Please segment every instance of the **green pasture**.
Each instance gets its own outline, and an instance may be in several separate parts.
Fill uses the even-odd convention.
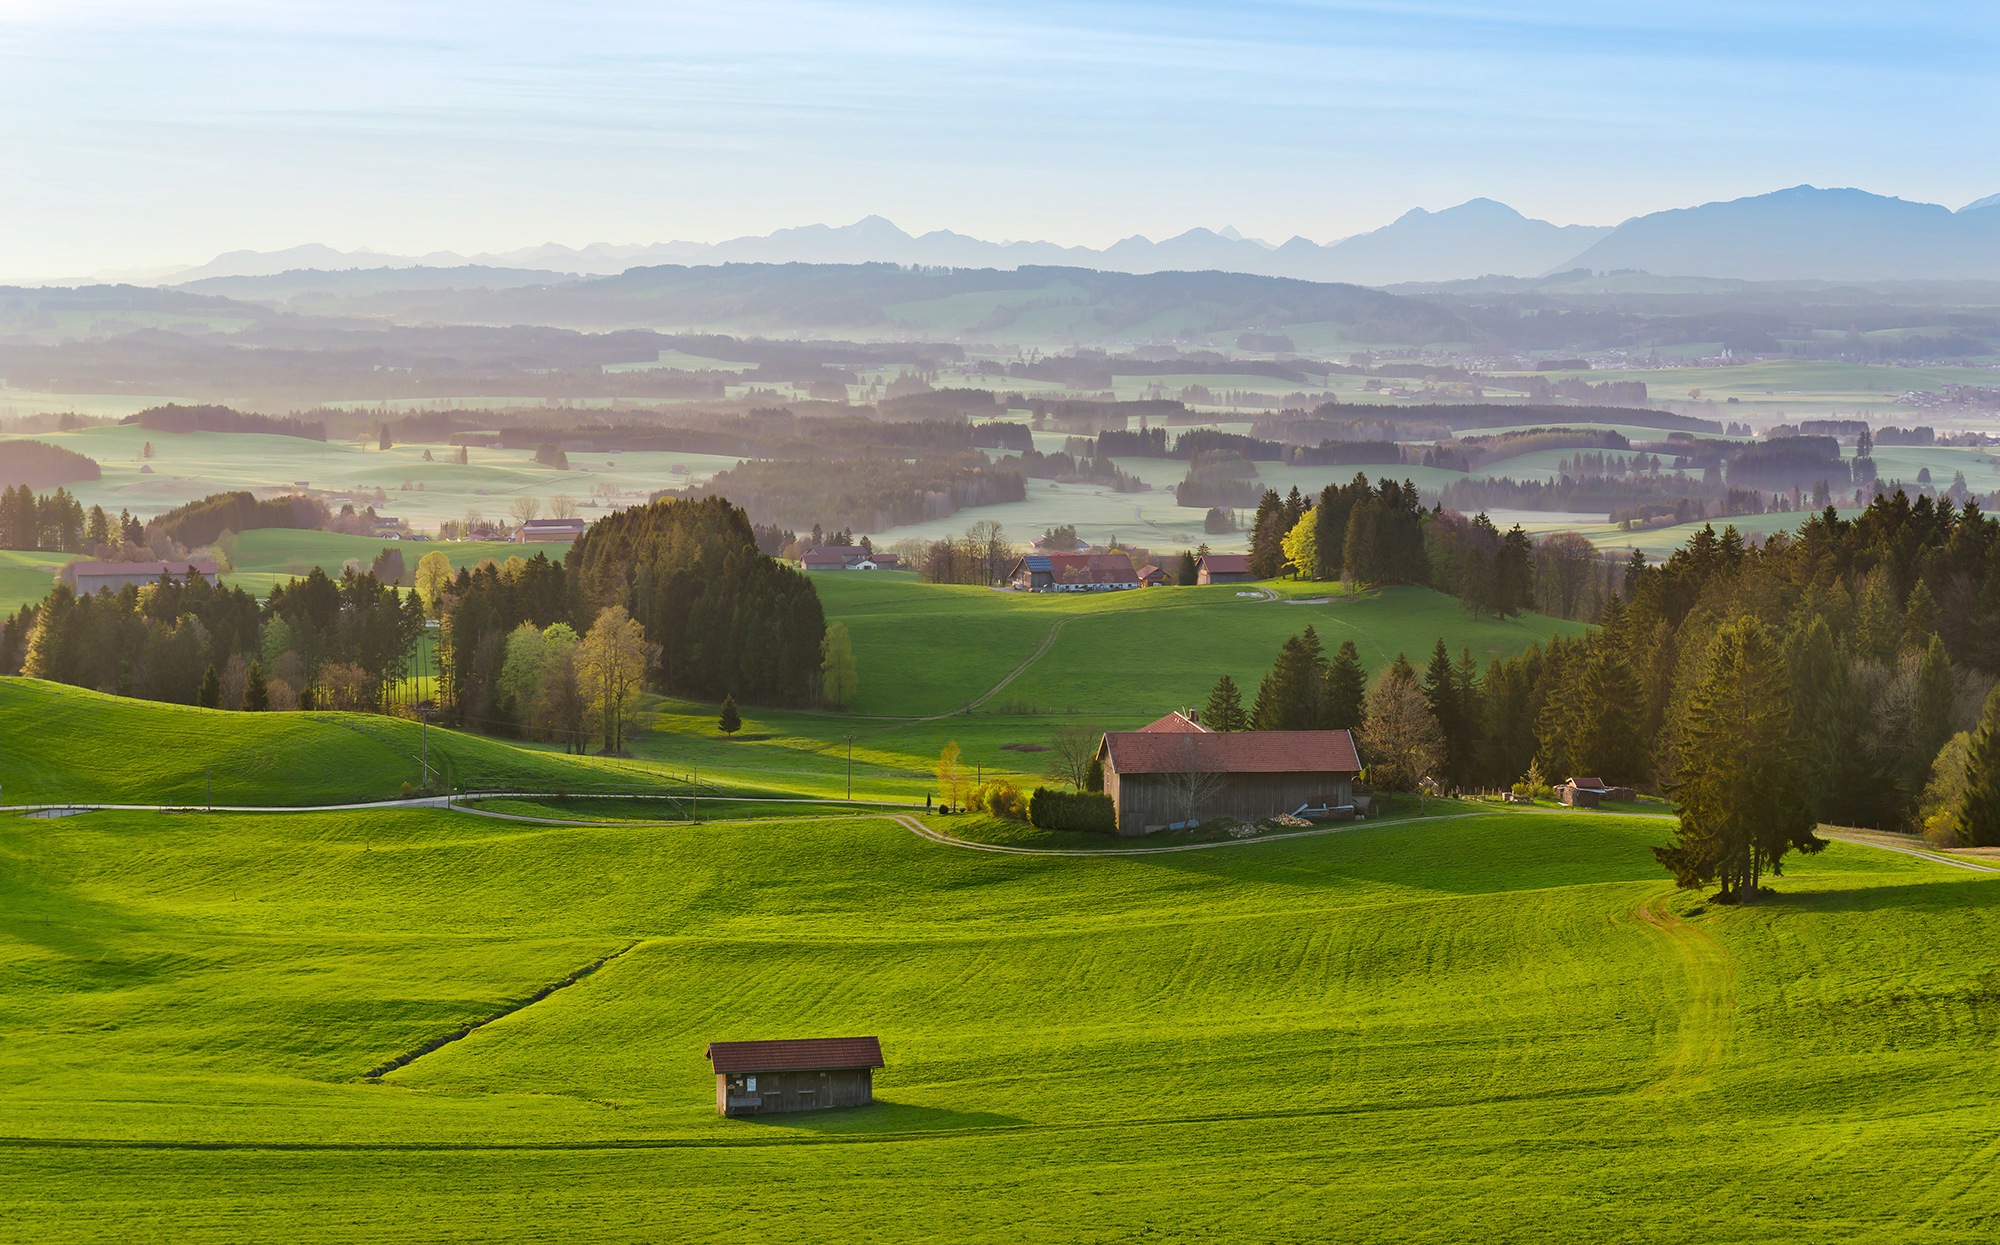
[[[924,584],[904,573],[822,572],[812,575],[830,618],[845,623],[852,637],[862,686],[851,707],[857,715],[919,716],[949,712],[984,694],[1023,663],[1031,663],[983,708],[992,713],[1019,699],[1042,711],[1157,715],[1204,698],[1218,674],[1230,673],[1250,694],[1285,638],[1313,625],[1329,648],[1352,637],[1372,670],[1385,667],[1400,650],[1419,660],[1441,635],[1454,652],[1469,643],[1480,658],[1510,654],[1555,633],[1574,634],[1582,625],[1530,615],[1507,621],[1475,620],[1452,598],[1422,588],[1394,587],[1345,596],[1338,584],[1278,581],[1257,585],[1190,586],[1101,593],[1041,594]]]
[[[1993,946],[2000,879],[1846,843],[1793,865],[1764,904],[1729,910],[1676,894],[1649,855],[1667,822],[1588,813],[1484,812],[1359,826],[1323,836],[1139,857],[1002,856],[923,841],[887,819],[586,828],[420,810],[271,816],[115,813],[0,822],[0,1176],[12,1237],[65,1240],[1003,1240],[1986,1241],[1993,1229],[1988,1158],[1997,1142]],[[878,1034],[886,1056],[874,1107],[752,1121],[718,1119],[704,1045],[713,1039]],[[491,1022],[376,1079],[367,1072],[489,1018]],[[599,970],[530,1004],[536,992],[596,963]]]
[[[1969,366],[1896,366],[1809,360],[1768,360],[1722,367],[1594,369],[1586,372],[1543,372],[1551,380],[1573,376],[1594,382],[1635,380],[1645,382],[1654,402],[1679,404],[1695,401],[1689,412],[1720,420],[1752,420],[1760,424],[1784,416],[1792,418],[1865,413],[1870,419],[1904,425],[1937,423],[1933,415],[1917,408],[1897,405],[1896,398],[1908,391],[1941,391],[1946,384],[1993,386],[1994,370]],[[1699,399],[1689,399],[1692,390],[1700,390]]]
[[[60,568],[75,559],[77,555],[31,551],[0,551],[0,615],[11,615],[24,605],[41,601],[48,593]]]
[[[379,451],[372,437],[365,444],[246,433],[160,433],[122,424],[36,435],[31,438],[66,447],[99,461],[103,478],[71,488],[85,505],[101,504],[114,515],[123,508],[145,519],[191,500],[229,490],[293,491],[299,483],[335,507],[351,501],[358,509],[373,504],[383,516],[405,519],[417,529],[435,530],[443,519],[464,519],[470,511],[504,522],[515,499],[532,496],[543,503],[560,493],[576,499],[586,519],[601,513],[604,505],[620,507],[644,501],[654,491],[705,479],[737,462],[728,456],[654,452],[570,455],[570,471],[559,471],[533,462],[533,451],[472,447],[466,467],[451,461],[455,447],[410,443]],[[147,442],[155,447],[152,460],[141,457]]]
[[[420,723],[386,716],[342,713],[246,713],[219,711],[130,699],[22,678],[0,679],[0,800],[9,805],[75,802],[186,805],[308,805],[389,799],[421,784],[426,732]],[[430,765],[439,787],[516,790],[653,790],[673,780],[656,765],[616,758],[582,757],[434,727],[427,732]]]

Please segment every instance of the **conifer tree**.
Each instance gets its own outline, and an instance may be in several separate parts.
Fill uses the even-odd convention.
[[[244,711],[259,712],[267,711],[269,705],[268,686],[261,662],[252,661],[247,668],[244,691],[243,706]]]
[[[1781,873],[1782,857],[1793,849],[1814,853],[1825,845],[1815,834],[1792,742],[1786,678],[1779,655],[1758,620],[1745,618],[1721,625],[1709,647],[1703,670],[1679,725],[1679,765],[1671,792],[1681,808],[1675,846],[1653,849],[1656,856],[1687,889],[1718,880],[1725,903],[1755,897],[1762,872]]]
[[[743,724],[733,695],[726,695],[721,707],[718,722],[719,730],[727,736],[731,736],[742,728]]]
[[[1936,600],[1929,587],[1921,579],[1911,591],[1905,608],[1903,640],[1904,647],[1920,650],[1926,649],[1936,635],[1937,609]]]
[[[1582,720],[1590,725],[1577,741],[1579,767],[1592,775],[1603,775],[1612,785],[1637,785],[1646,773],[1644,744],[1640,729],[1641,694],[1627,647],[1626,615],[1621,598],[1615,592],[1606,602],[1598,631],[1589,641],[1578,690]]]
[[[1358,731],[1364,727],[1366,715],[1367,676],[1353,641],[1344,639],[1333,659],[1327,665],[1322,685],[1320,726],[1326,729],[1346,729]]]
[[[1408,791],[1433,775],[1444,757],[1444,743],[1438,724],[1428,707],[1415,672],[1400,652],[1370,697],[1363,758],[1371,784],[1388,791]]]
[[[1208,698],[1200,721],[1211,730],[1229,732],[1245,730],[1248,723],[1238,687],[1229,675],[1225,674],[1218,679]]]
[[[196,703],[198,707],[213,709],[218,707],[220,696],[220,676],[215,666],[211,664],[206,667],[197,690]]]
[[[1275,490],[1266,489],[1259,502],[1253,524],[1250,558],[1252,573],[1258,579],[1274,578],[1280,573],[1284,560],[1281,540],[1288,528],[1283,522],[1284,503]]]
[[[1195,555],[1192,551],[1184,550],[1180,556],[1177,578],[1178,585],[1189,586],[1198,584],[1199,568]]]
[[[1963,844],[1973,846],[2000,846],[2000,687],[1996,687],[1986,699],[1978,726],[1972,736],[1966,769],[1964,793],[1957,817],[1958,840]]]
[[[1433,718],[1437,721],[1446,748],[1440,765],[1446,773],[1456,777],[1465,759],[1461,750],[1465,741],[1459,693],[1455,681],[1456,670],[1443,640],[1440,636],[1436,641],[1431,659],[1425,671],[1421,685],[1425,702]]]

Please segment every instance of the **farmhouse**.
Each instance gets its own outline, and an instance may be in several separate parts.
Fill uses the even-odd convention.
[[[895,569],[901,564],[897,554],[875,552],[863,546],[834,545],[814,547],[802,556],[801,564],[804,569],[813,571]]]
[[[515,536],[516,543],[541,543],[573,541],[582,536],[588,525],[588,521],[579,517],[563,518],[543,518],[531,519],[524,521]]]
[[[1168,573],[1155,563],[1148,563],[1138,569],[1137,576],[1144,587],[1155,587],[1168,585],[1169,579]]]
[[[716,1102],[718,1114],[733,1117],[815,1110],[872,1103],[872,1070],[885,1067],[878,1037],[712,1042],[705,1051],[716,1076]]]
[[[1213,732],[1188,715],[1172,714],[1138,731],[1106,733],[1097,754],[1104,771],[1104,790],[1113,800],[1118,834],[1131,838],[1187,820],[1191,800],[1194,821],[1223,815],[1247,822],[1300,810],[1352,808],[1352,785],[1361,768],[1352,735],[1347,730]]]
[[[111,562],[105,561],[82,561],[69,563],[60,573],[61,579],[72,584],[78,596],[93,594],[101,590],[119,591],[127,585],[141,586],[156,582],[165,574],[180,578],[198,575],[212,584],[216,581],[217,565],[213,560],[197,559],[189,561]]]
[[[1250,583],[1254,578],[1248,554],[1222,554],[1210,553],[1202,556],[1198,561],[1197,583],[1202,584]]]
[[[1139,577],[1126,553],[1080,553],[1064,554],[1029,555],[1017,561],[1009,574],[1009,583],[1017,590],[1040,592],[1085,592],[1135,589],[1141,586]]]

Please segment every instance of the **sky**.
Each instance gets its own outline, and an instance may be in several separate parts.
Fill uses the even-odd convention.
[[[1137,233],[1160,239],[1197,225],[1323,242],[1483,195],[1556,223],[1611,224],[1639,213],[1799,185],[1850,186],[1954,207],[2000,191],[2000,4],[1715,0],[1245,3],[886,3],[436,0],[0,0],[0,277],[74,276],[202,262],[223,251],[317,243],[394,252],[506,250],[541,243],[706,241],[880,213],[906,228],[1097,246]]]

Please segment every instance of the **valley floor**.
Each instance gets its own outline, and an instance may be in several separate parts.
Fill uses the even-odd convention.
[[[888,817],[660,825],[556,826],[417,809],[267,815],[102,813],[0,823],[0,1194],[11,1236],[68,1239],[1193,1240],[1992,1240],[2000,998],[1989,949],[2000,926],[2000,877],[1846,842],[1791,867],[1766,903],[1728,910],[1673,891],[1648,854],[1664,823],[1612,815],[1497,810],[1205,851],[1091,858],[1003,855],[930,842]],[[713,1039],[877,1033],[887,1055],[875,1107],[749,1122],[717,1119],[703,1047]],[[377,1078],[369,1071],[494,1016],[498,1018]]]

